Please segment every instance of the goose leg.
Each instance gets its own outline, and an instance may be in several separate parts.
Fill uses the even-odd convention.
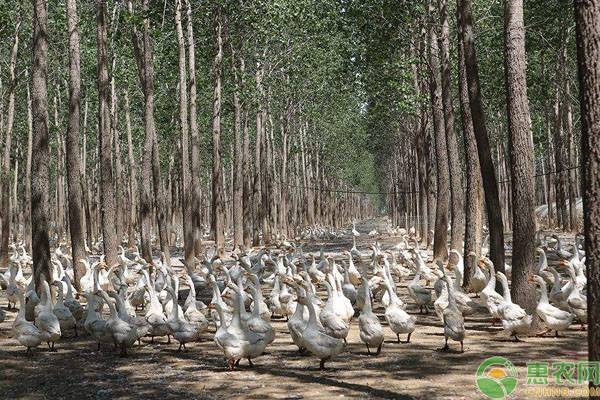
[[[346,338],[343,338],[344,342],[344,344],[347,344],[347,342]]]
[[[397,333],[397,343],[400,343],[399,333]]]
[[[406,343],[410,343],[410,340],[412,332],[408,333],[408,334]]]
[[[182,343],[180,343],[177,351],[179,351],[177,352],[181,351],[182,347]]]
[[[518,335],[513,335],[514,339],[513,341],[516,342],[523,342],[516,336]]]
[[[325,366],[325,362],[330,359],[330,357],[326,357],[326,358],[320,360],[320,370],[324,370],[326,369]]]
[[[369,346],[367,343],[366,345],[369,356],[371,353],[369,347]]]
[[[460,341],[461,347],[461,353],[464,353],[463,341]]]
[[[249,364],[250,367],[254,367],[254,365],[250,358],[246,359],[248,360]]]
[[[232,359],[231,359],[227,362],[229,370],[231,371],[233,370],[235,365],[235,361]]]
[[[98,342],[97,345],[97,351],[100,351],[100,342]]]
[[[375,355],[379,355],[380,354],[383,342],[381,343],[380,343],[375,354]]]
[[[74,329],[75,337],[79,337],[78,336],[77,326],[75,325]]]
[[[440,348],[439,351],[443,351],[444,352],[449,350],[448,342],[448,338],[446,336],[445,340],[445,344],[444,347]]]
[[[235,363],[236,368],[238,365],[239,367],[240,361],[241,359],[238,359]]]
[[[122,342],[121,347],[120,357],[126,357],[127,355],[127,350],[124,342],[123,344]]]
[[[185,343],[183,343],[183,347],[184,351],[187,351],[187,349],[185,345]]]
[[[168,340],[167,344],[171,344],[171,336],[170,335],[166,335],[168,336]]]

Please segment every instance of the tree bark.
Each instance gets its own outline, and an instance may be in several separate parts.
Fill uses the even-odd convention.
[[[430,15],[429,34],[430,94],[431,98],[433,122],[435,141],[435,147],[437,179],[437,196],[435,220],[434,243],[433,256],[442,260],[446,260],[448,255],[447,242],[448,217],[449,199],[449,179],[448,156],[446,141],[446,136],[444,132],[444,110],[442,102],[441,90],[440,69],[438,45],[433,15],[433,8],[432,1],[429,0],[429,11]]]
[[[188,142],[189,138],[188,121],[188,102],[187,91],[186,60],[185,41],[183,32],[181,19],[182,7],[182,0],[176,0],[175,21],[177,38],[178,50],[179,82],[179,120],[181,136],[181,158],[180,167],[182,182],[182,217],[184,244],[184,257],[187,263],[190,263],[194,255],[194,232],[191,195],[191,177],[190,172]]]
[[[189,90],[189,122],[191,138],[191,172],[192,170],[191,182],[192,186],[191,191],[192,213],[194,240],[194,250],[196,256],[200,256],[202,250],[201,245],[202,236],[201,229],[201,215],[200,211],[201,205],[201,194],[200,189],[201,185],[200,176],[200,139],[198,131],[197,112],[196,76],[195,59],[195,44],[193,30],[192,2],[187,0],[187,23],[188,45]]]
[[[29,85],[27,82],[27,123],[28,127],[27,148],[27,154],[25,175],[24,190],[24,230],[23,235],[24,245],[27,251],[31,252],[32,227],[31,220],[31,178],[32,158],[33,136],[33,126],[32,103],[31,95]],[[29,81],[28,73],[26,71],[27,77],[27,81]]]
[[[600,89],[600,0],[575,0],[576,34],[580,108],[581,121],[582,189],[584,213],[584,227],[586,258],[586,267],[588,283],[587,291],[588,311],[588,361],[596,362],[600,361],[600,316],[597,311],[600,304]],[[593,379],[588,384],[593,387]]]
[[[464,50],[459,31],[458,49],[459,68],[460,102],[465,153],[466,185],[466,218],[464,244],[464,273],[462,285],[466,290],[469,286],[471,277],[474,272],[481,253],[483,205],[483,193],[481,173],[477,149],[477,145],[469,102],[469,98],[464,56]],[[457,11],[458,27],[460,31],[462,25],[460,21],[460,13]],[[476,257],[468,256],[472,252],[476,253]]]
[[[465,203],[462,180],[462,172],[460,164],[458,146],[454,124],[454,112],[452,95],[451,80],[449,40],[448,5],[447,0],[439,0],[439,4],[441,25],[440,46],[441,52],[441,76],[442,96],[447,147],[450,179],[451,184],[450,189],[452,201],[451,212],[451,233],[450,248],[460,251],[464,237],[465,227]]]
[[[80,128],[81,82],[80,69],[80,44],[78,27],[77,0],[67,0],[67,17],[69,36],[70,67],[69,72],[69,122],[66,140],[66,149],[68,196],[69,222],[74,273],[74,286],[80,291],[79,280],[85,273],[85,266],[78,260],[86,258],[85,245],[84,241],[85,233],[83,220],[80,149],[79,150]]]
[[[10,158],[13,132],[15,108],[15,94],[17,81],[16,76],[16,66],[19,42],[19,33],[21,22],[17,19],[15,30],[15,35],[10,57],[9,71],[11,80],[9,85],[7,117],[4,150],[2,161],[2,169],[1,186],[3,190],[1,195],[2,219],[2,223],[0,249],[0,265],[4,266],[8,265],[10,233],[10,223],[11,217],[10,206],[10,186],[11,182],[10,175]]]
[[[223,50],[221,9],[218,5],[214,12],[215,55],[213,62],[213,77],[214,81],[213,102],[212,125],[212,191],[213,195],[212,204],[212,224],[216,248],[221,255],[224,251],[224,236],[225,232],[224,219],[223,188],[223,181],[220,160],[221,156],[220,151],[221,117],[221,82]]]
[[[138,209],[137,202],[138,191],[137,178],[137,167],[133,152],[133,148],[131,124],[129,98],[129,94],[128,89],[124,89],[123,93],[124,105],[125,121],[127,136],[128,153],[129,175],[129,189],[130,195],[128,233],[129,243],[127,244],[131,247],[136,244],[135,237],[135,233],[138,225],[137,222],[137,213]]]
[[[471,0],[458,0],[458,8],[460,13],[461,37],[464,49],[465,68],[469,91],[469,102],[477,146],[479,160],[483,182],[486,207],[490,236],[490,257],[497,271],[504,272],[504,233],[496,174],[492,160],[489,142],[481,98],[477,60],[475,49]]]
[[[527,93],[526,70],[525,35],[523,16],[523,0],[505,0],[505,81],[507,92],[507,105],[510,163],[512,184],[513,251],[512,255],[511,294],[515,302],[525,309],[528,314],[534,315],[537,304],[537,296],[535,284],[527,280],[535,267],[535,236],[536,232],[535,213],[534,152]]]
[[[243,204],[243,192],[244,178],[243,171],[242,136],[241,115],[242,111],[240,97],[240,79],[236,63],[235,51],[232,43],[231,47],[233,68],[235,85],[233,94],[234,116],[234,145],[233,176],[233,220],[234,242],[234,249],[243,246],[243,227],[244,223]]]
[[[51,271],[48,226],[49,180],[50,182],[49,168],[50,160],[48,126],[47,72],[48,40],[48,32],[47,27],[48,17],[47,0],[33,0],[33,38],[32,93],[33,139],[32,152],[37,156],[32,159],[31,172],[31,204],[33,272],[36,288],[40,290],[42,280],[50,281],[52,277]]]
[[[109,109],[108,107],[109,95],[108,63],[107,58],[107,35],[106,12],[106,0],[96,0],[97,41],[98,85],[98,127],[100,166],[101,170],[100,181],[101,219],[105,261],[109,267],[118,264],[117,253],[118,240],[115,227],[115,201],[113,185],[112,156],[114,156],[111,137]]]

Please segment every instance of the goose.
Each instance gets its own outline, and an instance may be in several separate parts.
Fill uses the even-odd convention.
[[[547,268],[552,274],[554,279],[552,287],[549,294],[549,299],[552,304],[564,311],[570,311],[567,299],[574,287],[574,281],[568,280],[563,286],[561,278],[558,272],[552,267]]]
[[[361,284],[362,280],[362,278],[359,272],[355,266],[354,261],[352,255],[349,251],[345,251],[344,254],[348,256],[348,267],[347,269],[350,282],[355,286],[357,286]]]
[[[349,324],[342,316],[344,310],[340,308],[340,304],[337,300],[337,296],[331,285],[327,280],[324,284],[326,288],[328,296],[327,302],[326,302],[319,315],[319,319],[322,325],[325,329],[325,333],[330,336],[339,339],[345,339],[347,336],[350,328]]]
[[[363,277],[363,285],[366,291],[364,303],[359,318],[359,335],[361,340],[367,347],[368,354],[371,354],[370,347],[376,348],[375,356],[376,355],[380,354],[381,349],[384,339],[384,332],[378,317],[372,312],[371,293],[366,278]]]
[[[98,289],[96,295],[101,297],[108,306],[109,308],[110,314],[109,318],[105,321],[105,326],[107,331],[110,335],[116,347],[120,347],[120,357],[124,357],[127,356],[127,348],[132,346],[137,339],[136,331],[131,324],[120,318],[113,300],[108,295],[104,290]]]
[[[455,341],[461,342],[461,353],[464,352],[463,342],[465,337],[464,319],[456,304],[451,286],[448,280],[446,278],[446,288],[448,295],[448,306],[444,309],[443,314],[445,345],[439,350],[444,351],[449,350],[448,341],[449,338]]]
[[[560,259],[564,259],[568,260],[572,258],[573,256],[574,255],[567,251],[562,248],[562,242],[559,236],[555,234],[554,233],[551,237],[556,240],[555,248],[554,249],[555,253]]]
[[[25,312],[25,318],[29,321],[35,321],[35,307],[39,304],[40,300],[37,294],[36,290],[35,279],[31,279],[31,280],[25,292],[25,300],[26,298],[25,307],[26,311]]]
[[[310,275],[311,279],[315,284],[319,284],[323,282],[326,278],[325,274],[316,267],[316,261],[314,255],[311,255],[311,260],[312,258],[311,264],[308,269],[308,274]]]
[[[411,251],[414,256],[415,263],[418,271],[422,277],[426,280],[427,286],[431,282],[436,281],[437,277],[433,270],[427,266],[420,253],[415,249],[411,249]]]
[[[87,312],[84,324],[85,330],[97,341],[98,350],[100,350],[101,343],[109,343],[113,342],[112,335],[106,324],[106,321],[102,319],[96,310],[96,302],[98,298],[94,293],[88,292],[84,292],[83,295],[87,300]]]
[[[548,264],[546,252],[541,248],[537,248],[535,252],[539,255],[536,274],[540,276],[545,280],[547,284],[553,284],[553,278],[552,274],[548,270]]]
[[[57,287],[57,294],[58,298],[56,303],[53,307],[53,312],[59,321],[61,332],[69,330],[73,330],[75,335],[78,336],[77,327],[77,323],[75,318],[68,307],[64,304],[63,285],[63,281],[55,281],[51,284]],[[68,278],[66,274],[65,277]]]
[[[123,283],[118,293],[113,291],[106,292],[110,297],[115,300],[115,305],[119,318],[131,325],[133,329],[132,336],[134,340],[141,344],[141,338],[147,335],[150,328],[144,316],[137,316],[132,306],[128,304],[125,291],[126,285]]]
[[[320,359],[320,370],[325,369],[325,362],[342,352],[344,347],[344,341],[341,339],[333,337],[321,331],[317,323],[317,317],[313,301],[311,300],[301,292],[298,295],[298,302],[308,308],[309,312],[309,319],[302,333],[302,341],[308,351]]]
[[[587,279],[583,271],[585,267],[585,265],[579,262],[575,262],[568,260],[562,260],[559,262],[559,266],[566,268],[569,273],[573,272],[572,281],[579,291],[584,291],[587,285]]]
[[[504,330],[509,336],[513,336],[515,341],[519,341],[518,336],[520,334],[526,334],[529,332],[532,320],[532,316],[527,314],[521,306],[512,302],[508,281],[505,275],[501,272],[496,272],[496,276],[500,281],[503,287],[504,296],[504,300],[503,304],[499,306],[498,311]]]
[[[231,322],[233,314],[233,309],[228,306],[223,300],[222,296],[214,276],[213,274],[209,274],[209,283],[213,289],[213,297],[210,304],[219,304],[221,308],[222,314],[226,317],[225,324],[226,326]],[[223,321],[220,320],[220,315],[217,309],[217,313],[211,313],[212,320],[223,324]]]
[[[217,303],[212,303],[208,305],[209,310],[214,308],[219,316],[216,320],[220,322],[214,336],[214,341],[218,348],[223,351],[229,368],[232,371],[237,360],[243,356],[241,341],[237,336],[228,331],[228,323],[221,304]]]
[[[469,288],[471,292],[475,293],[478,298],[481,292],[485,289],[488,280],[477,262],[474,262],[474,266],[469,282]],[[466,256],[470,258],[475,258],[475,261],[479,258],[475,252],[471,252]]]
[[[351,234],[352,232],[353,245],[350,251],[351,253],[355,255],[360,256],[360,253],[357,248],[356,244],[356,240],[359,236],[360,238],[360,234],[356,229],[356,224],[354,220],[352,224],[352,229]]]
[[[460,273],[461,276],[464,276],[464,262],[463,258],[461,254],[458,250],[452,248],[449,252],[448,261],[448,265],[449,267],[453,267],[455,266]],[[462,279],[458,281],[462,283]]]
[[[455,300],[459,309],[463,315],[470,315],[484,308],[472,299],[471,297],[464,292],[460,284],[463,280],[463,276],[461,271],[458,265],[453,265],[452,268],[456,277],[454,281],[448,276],[449,281],[453,288],[453,292]]]
[[[302,338],[302,334],[307,323],[307,319],[305,315],[305,306],[301,303],[299,301],[295,311],[289,319],[288,318],[287,325],[291,336],[294,343],[298,348],[298,352],[302,354],[306,351]],[[304,289],[297,285],[291,285],[296,291],[297,296],[303,295],[306,296]]]
[[[76,321],[83,321],[85,317],[84,309],[80,303],[75,298],[73,294],[74,290],[72,285],[71,280],[67,274],[63,279],[67,287],[67,291],[66,295],[64,299],[64,304],[68,307]]]
[[[36,325],[31,322],[26,320],[25,315],[25,298],[22,290],[17,288],[16,294],[19,302],[19,311],[13,323],[13,337],[15,337],[19,343],[27,348],[26,354],[31,354],[31,348],[35,348],[39,346],[43,340],[43,335],[40,329]]]
[[[242,294],[242,288],[238,285],[232,285],[237,299],[234,303],[234,308],[233,317],[230,324],[227,329],[227,333],[230,334],[233,340],[229,341],[223,348],[225,355],[228,360],[229,368],[233,369],[233,365],[237,365],[242,358],[246,358],[251,366],[253,366],[252,359],[257,357],[263,353],[267,344],[264,336],[250,330],[242,322],[241,313],[245,312]]]
[[[156,294],[155,288],[147,272],[143,269],[143,273],[146,281],[150,299],[150,304],[148,310],[146,311],[145,318],[150,327],[148,335],[151,337],[151,341],[154,342],[154,337],[168,336],[170,331],[169,330],[167,319],[163,312],[163,308]]]
[[[417,267],[417,270],[413,279],[408,285],[407,289],[410,296],[414,301],[419,308],[419,313],[422,313],[424,307],[426,315],[428,312],[427,305],[432,302],[432,295],[431,290],[423,287],[419,283],[421,277],[419,267]],[[390,290],[387,292],[391,292],[391,288]]]
[[[4,321],[6,318],[6,312],[2,309],[0,307],[0,323]]]
[[[19,300],[18,293],[19,289],[21,289],[20,285],[16,281],[17,272],[17,268],[9,268],[10,273],[6,287],[6,293],[8,304],[8,309],[15,309],[16,305]],[[12,302],[12,307],[10,306]]]
[[[189,322],[180,318],[180,308],[176,304],[172,307],[172,311],[168,318],[168,326],[171,334],[179,343],[178,351],[181,351],[182,347],[186,350],[185,344],[199,340],[201,334],[205,328],[207,328],[208,324],[203,326]],[[176,303],[177,299],[177,295],[175,291],[171,286],[167,286],[166,289],[171,296],[173,302]]]
[[[352,305],[356,304],[357,291],[350,279],[348,268],[346,268],[344,272],[344,282],[342,288],[343,295],[349,300]]]
[[[187,301],[188,305],[184,313],[184,316],[189,322],[197,324],[204,332],[208,327],[208,321],[205,315],[197,308],[196,295],[194,284],[191,278],[188,275],[186,278],[190,289]]]
[[[549,304],[548,299],[546,284],[543,278],[537,275],[529,276],[529,280],[536,283],[540,286],[540,299],[536,308],[536,312],[541,319],[542,319],[547,327],[547,331],[539,335],[543,335],[553,330],[555,331],[556,337],[559,337],[559,331],[563,331],[567,330],[573,321],[574,315],[569,312],[561,310],[553,305]]]
[[[130,304],[134,307],[136,311],[139,309],[144,309],[146,304],[149,300],[148,293],[146,289],[147,285],[146,278],[142,271],[139,271],[140,277],[135,284],[132,291],[128,296],[128,300]]]
[[[415,324],[416,320],[415,317],[410,315],[402,309],[401,304],[397,295],[392,289],[390,282],[386,278],[384,281],[386,289],[390,297],[390,302],[386,308],[385,313],[385,317],[391,330],[396,334],[398,343],[400,343],[399,335],[402,333],[408,335],[405,343],[410,343],[410,340],[412,333],[415,329]]]
[[[258,315],[265,321],[270,321],[271,314],[269,309],[264,300],[261,289],[259,278],[253,273],[247,273],[247,275],[251,281],[253,286],[256,291],[256,296],[252,295],[253,301],[251,307],[251,311],[254,312],[254,309],[257,308]]]
[[[277,315],[283,317],[286,311],[282,305],[280,299],[281,287],[281,283],[279,275],[276,275],[274,279],[274,284],[273,288],[270,293],[269,298],[270,305],[269,308],[271,312],[271,316]]]
[[[61,336],[61,330],[59,321],[53,311],[53,306],[51,298],[50,289],[47,281],[44,279],[42,282],[42,295],[39,303],[35,308],[35,324],[40,330],[42,334],[42,340],[46,342],[51,351],[56,351],[55,346],[55,342],[59,340]]]
[[[260,312],[260,306],[256,306],[252,308],[252,314],[247,318],[245,323],[248,330],[262,337],[267,346],[275,340],[275,332],[271,324],[262,318]],[[253,304],[260,304],[262,301],[262,295],[260,292],[260,286],[253,282],[249,287],[253,300]],[[255,281],[258,281],[257,277]]]
[[[576,283],[576,274],[572,265],[572,263],[567,263],[567,270],[572,282],[574,282],[573,288],[567,298],[566,301],[569,307],[573,314],[575,314],[581,325],[581,330],[585,330],[584,326],[587,322],[587,296],[582,293],[580,289]]]
[[[482,303],[485,305],[492,317],[492,325],[494,325],[496,321],[500,320],[500,316],[498,310],[504,302],[504,297],[495,291],[496,279],[494,266],[491,260],[485,256],[480,261],[481,264],[489,269],[490,277],[484,289],[482,290],[480,295]]]
[[[93,289],[93,271],[87,259],[80,259],[79,262],[83,264],[85,269],[85,273],[80,279],[80,287],[83,292],[90,291],[94,290]]]

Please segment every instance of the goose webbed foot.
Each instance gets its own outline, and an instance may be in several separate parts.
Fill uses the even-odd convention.
[[[121,346],[120,356],[121,358],[126,357],[127,357],[127,351],[126,347],[124,343],[122,343]]]
[[[538,333],[537,335],[536,333],[536,336],[541,337],[545,336],[547,333],[551,332],[551,329],[547,329],[546,331]]]
[[[582,331],[586,331],[586,328],[583,322],[581,324],[580,330]]]
[[[51,342],[51,344],[50,351],[53,352],[57,352],[57,349],[55,349],[55,342]]]
[[[30,347],[27,347],[26,353],[24,353],[28,356],[31,356],[33,354]]]
[[[555,331],[555,336],[556,338],[565,337],[564,335],[560,335],[558,331]]]
[[[522,340],[518,338],[518,336],[517,335],[513,335],[513,342],[522,342]]]
[[[327,369],[325,367],[325,362],[330,359],[330,357],[326,357],[326,358],[320,360],[320,368],[318,369],[323,370]]]
[[[445,344],[442,348],[438,349],[438,351],[445,352],[449,350],[448,341],[447,337],[445,340]]]

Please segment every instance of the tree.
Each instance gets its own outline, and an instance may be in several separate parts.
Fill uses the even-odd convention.
[[[97,50],[98,77],[97,81],[98,89],[98,119],[99,135],[100,181],[101,217],[104,253],[107,265],[111,266],[118,264],[117,255],[117,247],[119,243],[116,233],[115,224],[115,203],[112,164],[113,152],[109,110],[108,106],[109,92],[107,43],[106,0],[96,0]]]
[[[19,31],[21,23],[19,18],[16,23],[14,43],[12,47],[10,59],[10,76],[11,80],[9,85],[8,104],[4,150],[2,161],[2,166],[1,185],[3,189],[1,196],[1,208],[2,222],[0,252],[0,265],[8,265],[8,253],[10,234],[10,222],[11,218],[10,205],[10,163],[11,147],[13,134],[15,107],[15,94],[17,82],[16,75],[16,65],[19,42]]]
[[[430,87],[435,143],[435,151],[437,170],[437,197],[435,219],[434,244],[434,248],[433,252],[434,258],[446,259],[448,254],[447,245],[448,212],[449,204],[449,179],[448,156],[444,126],[444,117],[441,91],[440,68],[437,36],[433,16],[433,6],[431,0],[429,0],[429,7],[430,18],[429,25],[429,47]]]
[[[181,135],[181,163],[180,163],[182,182],[182,191],[183,209],[182,218],[184,238],[184,259],[189,263],[194,255],[194,227],[192,211],[191,184],[188,143],[189,139],[188,124],[188,108],[186,66],[186,62],[185,41],[183,32],[181,19],[182,7],[182,0],[176,0],[175,9],[175,22],[177,38],[178,50],[179,94],[179,120]]]
[[[599,315],[597,311],[600,304],[600,89],[600,2],[594,1],[576,0],[575,5],[576,33],[580,109],[581,119],[582,183],[584,214],[584,227],[587,275],[588,280],[587,297],[589,314],[588,315],[588,357],[590,361],[600,361],[600,324]],[[596,385],[590,380],[590,388]]]
[[[470,278],[476,268],[481,252],[483,206],[483,197],[482,180],[478,154],[477,143],[474,130],[470,107],[464,55],[464,48],[460,31],[462,29],[461,14],[457,9],[458,32],[459,88],[459,94],[465,155],[466,183],[466,200],[465,204],[466,216],[464,247],[464,267],[463,288],[468,289]],[[471,252],[475,253],[476,257],[468,256]]]
[[[465,68],[469,91],[469,102],[477,146],[479,160],[483,182],[490,239],[490,255],[497,271],[504,272],[504,232],[495,170],[493,165],[488,136],[482,104],[479,80],[479,73],[475,48],[473,26],[473,20],[471,8],[471,0],[458,0],[458,8],[460,15],[459,22],[461,26],[460,32],[464,52]]]
[[[223,185],[220,161],[221,161],[220,137],[221,133],[221,83],[223,50],[222,27],[222,12],[220,6],[216,6],[214,13],[214,26],[215,54],[213,62],[213,69],[214,89],[213,93],[212,138],[213,153],[212,154],[212,191],[213,195],[212,206],[212,229],[214,234],[215,244],[219,253],[224,252],[224,239],[225,229],[223,195]]]
[[[441,81],[445,128],[449,166],[450,191],[452,200],[451,213],[452,219],[450,248],[460,250],[464,236],[465,226],[465,217],[464,198],[458,147],[454,124],[454,110],[451,89],[451,81],[449,39],[448,4],[447,0],[439,0],[439,5],[441,25],[440,43],[441,59]]]
[[[534,271],[536,246],[535,239],[536,228],[534,206],[535,206],[534,157],[533,141],[527,94],[525,41],[525,31],[523,17],[523,0],[505,0],[505,74],[507,93],[507,108],[511,174],[512,180],[513,229],[512,280],[511,294],[517,304],[521,305],[529,315],[534,315],[537,304],[537,292],[534,284],[528,280],[529,274]]]
[[[48,47],[48,32],[47,28],[48,18],[47,2],[43,0],[33,0],[33,38],[32,93],[33,138],[32,151],[35,155],[32,160],[31,171],[31,208],[33,273],[36,287],[40,291],[42,280],[52,280],[48,229],[49,203],[49,185],[50,177],[49,172],[50,154],[48,144],[48,108],[47,85]]]
[[[69,121],[66,139],[66,150],[67,172],[68,195],[69,227],[71,239],[72,257],[74,269],[75,287],[79,290],[79,280],[85,273],[85,266],[78,260],[86,258],[84,239],[85,235],[83,223],[82,196],[80,151],[79,147],[80,131],[81,78],[80,73],[80,46],[76,0],[67,0],[66,6],[69,37]]]

